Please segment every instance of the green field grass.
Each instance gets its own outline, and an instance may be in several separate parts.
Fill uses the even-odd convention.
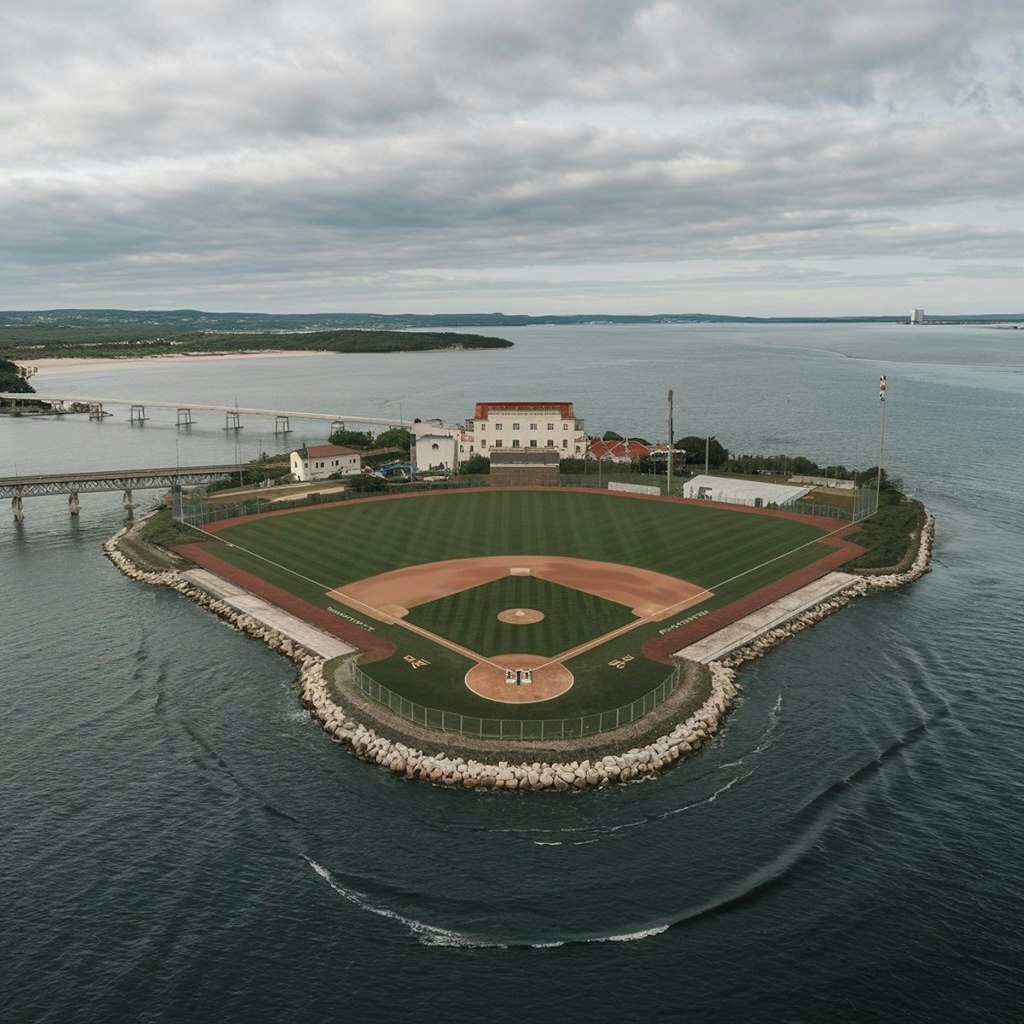
[[[557,555],[620,563],[660,572],[715,590],[713,596],[684,614],[717,608],[818,559],[830,550],[817,543],[826,531],[805,522],[681,503],[646,501],[606,492],[480,490],[469,493],[440,493],[393,500],[341,504],[256,519],[220,530],[216,537],[235,546],[218,548],[218,556],[319,606],[349,612],[326,596],[328,590],[393,569],[434,561],[490,555]],[[578,683],[562,697],[536,704],[496,704],[472,694],[462,683],[471,661],[398,625],[373,623],[374,631],[398,645],[394,657],[365,667],[376,680],[412,701],[465,714],[512,718],[547,718],[593,713],[634,700],[658,685],[670,671],[640,654],[641,643],[672,622],[646,624],[567,663]],[[457,595],[413,611],[417,617],[437,614],[430,628],[482,653],[498,609],[490,601],[475,604]],[[406,654],[430,663],[413,671]],[[622,669],[612,664],[627,655],[633,658]],[[596,625],[591,637],[607,631]],[[538,606],[524,600],[510,605]],[[573,611],[559,618],[581,618]]]
[[[509,653],[558,654],[611,631],[635,619],[630,610],[625,606],[535,577],[508,577],[463,591],[412,609],[407,617],[409,621],[483,655],[492,656]],[[511,608],[529,608],[544,612],[545,619],[532,624],[518,625],[498,621],[498,613]]]

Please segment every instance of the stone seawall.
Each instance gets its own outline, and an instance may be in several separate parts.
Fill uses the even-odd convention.
[[[934,534],[934,518],[927,512],[916,556],[907,571],[889,575],[862,577],[838,594],[709,665],[711,694],[695,712],[666,734],[646,744],[594,759],[510,763],[506,760],[490,763],[448,752],[458,746],[458,737],[439,734],[436,742],[440,752],[432,754],[389,738],[351,717],[331,696],[324,675],[324,660],[289,637],[192,585],[175,570],[155,572],[139,568],[117,545],[130,528],[122,529],[104,544],[104,552],[119,569],[133,579],[176,590],[245,632],[264,640],[273,649],[292,659],[298,667],[297,685],[302,703],[335,741],[348,747],[356,756],[405,777],[458,787],[511,790],[571,790],[642,780],[693,753],[715,735],[741,689],[735,678],[735,666],[759,656],[866,593],[905,586],[928,571]]]

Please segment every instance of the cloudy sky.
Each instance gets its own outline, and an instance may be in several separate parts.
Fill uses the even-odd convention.
[[[713,312],[751,314],[903,313],[913,304],[938,312],[1020,311],[1024,304],[1024,7],[1019,0],[505,0],[159,0],[52,0],[3,4],[0,19],[0,309],[106,306],[278,311]]]

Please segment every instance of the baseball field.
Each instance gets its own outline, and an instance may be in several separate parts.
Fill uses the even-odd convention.
[[[184,546],[181,553],[337,634],[364,651],[359,667],[371,678],[407,700],[429,707],[472,716],[530,719],[591,715],[643,697],[671,673],[670,653],[840,565],[861,550],[842,538],[845,524],[832,520],[590,490],[480,488],[471,490],[362,499],[224,521],[208,526],[212,542]]]

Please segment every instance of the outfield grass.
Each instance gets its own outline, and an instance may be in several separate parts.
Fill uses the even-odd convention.
[[[606,492],[480,490],[463,494],[437,493],[400,499],[336,505],[261,518],[223,529],[216,537],[235,546],[219,548],[219,556],[321,607],[352,613],[326,596],[328,590],[393,569],[440,560],[491,555],[557,555],[621,563],[671,575],[714,590],[714,596],[684,614],[717,608],[820,558],[827,550],[817,542],[826,531],[805,522],[703,506],[642,500]],[[672,622],[646,624],[567,663],[579,682],[562,697],[535,704],[497,704],[472,694],[462,682],[472,662],[400,626],[373,623],[374,631],[396,643],[396,655],[365,668],[375,679],[410,700],[429,706],[474,715],[511,718],[548,718],[594,713],[634,700],[663,682],[668,667],[648,661],[640,652],[641,643]],[[439,610],[424,606],[411,616],[438,615],[430,630],[454,638],[453,629],[467,646],[482,653],[498,609],[486,601],[476,605],[455,595]],[[568,623],[585,617],[572,612],[555,617]],[[414,671],[406,655],[429,663]],[[502,606],[539,606],[523,599]],[[614,666],[629,654],[625,668]]]
[[[492,656],[510,653],[558,654],[611,631],[636,618],[626,606],[535,577],[509,576],[411,609],[407,617],[409,621],[483,655]],[[524,625],[506,623],[498,620],[497,613],[512,608],[528,608],[540,611],[546,616],[540,622]]]

